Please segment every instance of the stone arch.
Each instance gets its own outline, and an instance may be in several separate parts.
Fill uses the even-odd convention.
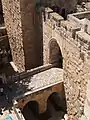
[[[52,104],[54,109],[57,110],[58,110],[62,111],[66,113],[66,108],[67,110],[66,104],[66,100],[64,100],[61,94],[57,92],[54,92],[48,97],[47,102],[47,109],[48,107],[48,103],[51,103]]]
[[[25,118],[28,120],[28,118],[31,118],[32,116],[32,118],[40,116],[39,115],[39,106],[38,102],[33,100],[34,101],[29,101],[24,107],[22,110],[22,112]]]
[[[56,38],[55,40],[54,38],[50,40],[49,45],[49,63],[52,64],[56,64],[57,67],[63,68],[63,59],[60,47],[57,41],[56,42]]]
[[[17,103],[14,105],[19,108],[23,111],[23,110],[27,104],[31,101],[37,101],[37,102],[39,105],[39,114],[44,113],[47,109],[47,101],[49,97],[52,93],[56,92],[61,95],[62,99],[65,100],[66,99],[65,96],[64,86],[63,82],[61,83],[59,83],[48,88],[44,90],[42,90],[38,93],[39,92],[32,93],[34,94],[27,95],[27,96],[20,99],[17,99]]]

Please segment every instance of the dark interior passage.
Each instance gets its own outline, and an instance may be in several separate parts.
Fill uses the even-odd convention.
[[[56,93],[52,93],[49,97],[47,102],[47,104],[49,100],[53,106],[54,107],[56,111],[60,110],[64,112],[66,112],[66,103],[65,99],[61,97],[61,95],[55,92]]]
[[[31,120],[29,119],[33,120],[37,120],[37,119],[39,116],[39,106],[37,102],[35,101],[30,101],[24,108],[22,112],[25,118],[25,120]]]
[[[63,68],[63,59],[61,51],[59,46],[56,40],[54,39],[52,39],[49,44],[49,62],[52,64],[56,64],[57,67],[62,68]]]

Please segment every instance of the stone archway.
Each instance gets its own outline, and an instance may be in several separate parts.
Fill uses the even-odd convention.
[[[62,96],[61,94],[57,92],[54,92],[50,94],[47,99],[46,103],[47,103],[46,109],[43,114],[42,112],[40,115],[41,120],[46,120],[50,118],[55,117],[54,114],[55,116],[58,112],[60,116],[58,116],[62,118],[65,116],[63,115],[67,113],[66,101]]]
[[[31,101],[27,103],[24,107],[22,111],[23,114],[26,120],[32,119],[35,120],[39,115],[39,105],[37,101]]]
[[[52,39],[49,43],[49,63],[52,64],[56,64],[57,67],[62,68],[63,68],[63,59],[62,55],[61,50],[56,40],[54,39]]]
[[[52,104],[54,109],[56,110],[60,110],[61,111],[66,112],[67,107],[66,106],[66,99],[63,99],[63,98],[61,94],[57,92],[54,92],[48,97],[47,102],[47,109],[50,102]]]

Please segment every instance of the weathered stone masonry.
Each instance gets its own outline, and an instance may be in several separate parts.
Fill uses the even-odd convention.
[[[15,0],[17,1],[6,0],[8,1],[2,1],[3,3],[3,9],[5,13],[4,18],[6,18],[5,21],[6,26],[8,33],[10,46],[11,48],[13,59],[13,60],[15,64],[21,72],[22,70],[26,69],[24,67],[25,63],[24,58],[23,43],[22,38],[21,21],[20,7],[19,4],[20,4],[19,1]]]
[[[63,102],[65,98],[64,97],[64,89],[63,82],[62,82],[60,83],[59,83],[55,85],[48,87],[45,89],[40,90],[35,92],[30,93],[32,94],[28,94],[25,96],[22,97],[24,98],[20,97],[22,98],[17,98],[18,103],[14,105],[17,106],[19,108],[21,108],[23,110],[26,104],[28,104],[28,102],[33,101],[34,101],[34,100],[38,102],[39,106],[39,112],[42,113],[46,111],[47,107],[47,101],[50,96],[51,95],[56,92],[57,93],[60,95],[61,95],[62,99]],[[66,103],[62,102],[63,105],[66,105],[64,104]]]
[[[19,71],[22,71],[36,67],[40,65],[42,65],[42,50],[43,52],[42,43],[42,19],[40,14],[40,10],[37,5],[37,2],[39,1],[33,0],[13,0],[6,0],[8,1],[2,0],[4,16],[5,24],[9,38],[9,41],[12,52],[13,61],[17,67]],[[62,12],[65,8],[65,14],[72,12],[75,8],[76,10],[77,0],[69,0],[68,5],[66,0],[61,0],[53,1],[55,0],[47,1],[42,0],[42,4],[47,5],[52,7],[57,5],[58,6],[60,10],[59,12],[62,13]],[[71,6],[70,8],[68,7]],[[38,42],[38,46],[37,44]]]
[[[49,62],[49,52],[50,48],[49,47],[49,43],[52,39],[52,38],[56,40],[56,41],[60,47],[62,53],[63,59],[64,77],[65,88],[67,101],[68,110],[68,114],[70,117],[69,119],[79,120],[79,119],[83,114],[85,115],[84,109],[88,109],[83,107],[85,106],[85,100],[88,99],[86,94],[87,84],[89,82],[90,76],[90,55],[89,56],[90,48],[90,38],[89,34],[81,30],[81,26],[80,26],[72,20],[70,22],[70,19],[65,21],[62,18],[62,17],[55,13],[50,13],[51,11],[49,8],[49,12],[46,8],[47,19],[46,22],[42,23],[44,24],[44,35],[43,33],[44,39],[43,44],[44,48],[43,52],[44,58],[44,64],[45,64]]]
[[[36,6],[36,4],[34,0],[15,0],[6,0],[8,1],[2,0],[3,5],[4,17],[6,27],[9,38],[9,41],[12,52],[13,61],[17,67],[20,72],[25,70],[26,69],[30,69],[38,66],[42,64],[42,35],[41,33],[42,31],[40,27],[40,22],[41,18],[40,17],[40,13],[37,13],[35,8]],[[37,44],[38,42],[38,46]]]

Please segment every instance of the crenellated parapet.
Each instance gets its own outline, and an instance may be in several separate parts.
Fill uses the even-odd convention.
[[[82,41],[82,36],[83,38],[83,42],[88,43],[89,41],[90,36],[88,35],[90,34],[89,31],[89,23],[90,25],[89,17],[90,13],[89,11],[87,12],[77,13],[71,14],[67,16],[67,20],[63,20],[65,19],[60,15],[58,13],[54,12],[49,8],[46,8],[46,19],[45,24],[47,27],[48,25],[50,29],[51,27],[51,34],[53,30],[62,36],[63,38],[68,39],[72,39],[76,42],[81,41],[79,40],[76,39],[81,39]],[[48,30],[43,32],[47,32],[48,38],[49,37],[51,36],[49,35],[48,34],[50,34]],[[77,37],[79,33],[83,34],[78,36],[80,37]],[[53,36],[52,34],[51,38]]]

